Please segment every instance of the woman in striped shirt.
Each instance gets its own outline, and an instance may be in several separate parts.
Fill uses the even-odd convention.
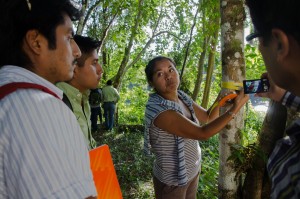
[[[219,107],[212,110],[206,110],[197,104],[187,95],[182,91],[178,90],[179,84],[179,75],[175,67],[174,61],[167,57],[160,56],[151,60],[146,67],[145,71],[149,85],[156,91],[150,95],[146,106],[145,117],[145,134],[144,147],[146,155],[150,155],[150,147],[155,156],[155,162],[153,168],[153,179],[156,198],[171,199],[189,199],[196,198],[196,194],[198,185],[198,175],[200,171],[201,161],[201,150],[199,146],[198,140],[206,140],[219,132],[235,115],[247,101],[250,98],[241,91],[235,99],[233,104],[228,111],[219,117]],[[201,126],[200,123],[208,123],[208,124]]]

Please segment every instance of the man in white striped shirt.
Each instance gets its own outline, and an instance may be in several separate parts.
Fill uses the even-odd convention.
[[[32,199],[37,198],[96,198],[96,191],[89,163],[88,151],[80,128],[74,115],[62,101],[62,92],[54,84],[61,81],[67,81],[72,78],[75,61],[82,54],[73,38],[72,20],[77,20],[80,16],[78,10],[67,0],[0,0],[0,96],[0,198]],[[25,89],[17,89],[21,87],[33,87]]]

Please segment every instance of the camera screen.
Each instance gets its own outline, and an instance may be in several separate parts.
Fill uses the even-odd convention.
[[[244,80],[243,83],[244,89],[244,93],[248,94],[250,93],[254,93],[267,92],[269,88],[269,83],[267,79],[257,79],[253,80]]]

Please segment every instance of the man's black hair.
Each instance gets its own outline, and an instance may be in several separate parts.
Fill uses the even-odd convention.
[[[101,42],[90,37],[83,36],[79,35],[75,35],[74,38],[75,41],[79,47],[82,53],[88,54],[89,53],[94,50],[99,48],[101,43]]]
[[[288,35],[293,36],[298,42],[300,45],[300,13],[299,15],[300,1],[298,0],[246,0],[246,5],[248,6],[254,27],[256,29],[256,33],[253,38],[253,36],[248,38],[251,39],[258,36],[262,37],[267,41],[270,37],[272,28],[276,28],[280,29]]]
[[[27,31],[34,29],[47,38],[49,45],[49,49],[56,49],[56,27],[64,23],[64,14],[66,14],[70,17],[72,21],[78,20],[81,15],[79,10],[68,0],[0,0],[0,63],[0,67],[4,65],[15,65],[25,67],[31,64],[31,62],[25,53],[22,49],[22,43]]]
[[[110,86],[111,84],[112,86],[112,80],[109,80],[105,83]]]
[[[78,65],[79,67],[84,66],[85,61],[88,57],[91,52],[98,49],[100,46],[101,42],[90,37],[83,36],[79,35],[75,35],[74,37],[74,41],[76,42],[80,49],[82,53],[82,55],[78,60]]]

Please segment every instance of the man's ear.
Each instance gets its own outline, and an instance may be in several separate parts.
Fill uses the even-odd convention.
[[[275,44],[277,55],[277,61],[279,62],[283,62],[287,57],[289,53],[290,49],[289,39],[285,32],[279,29],[272,29],[272,34],[273,38],[276,43]]]
[[[30,30],[26,33],[25,40],[26,44],[30,50],[34,52],[36,54],[40,54],[41,50],[41,46],[43,41],[42,40],[41,36],[37,30]]]
[[[79,68],[77,64],[76,63],[74,70],[74,72],[73,79],[77,77],[77,73],[78,75],[80,71],[79,72]]]

